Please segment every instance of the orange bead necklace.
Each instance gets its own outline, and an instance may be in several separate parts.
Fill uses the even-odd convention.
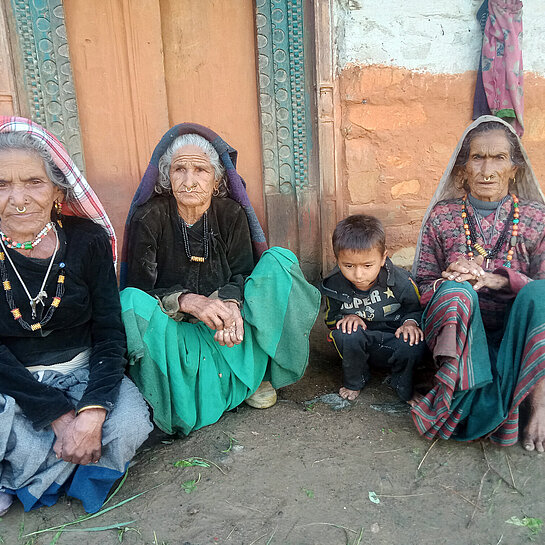
[[[473,217],[468,214],[466,202],[467,198],[467,194],[465,194],[462,200],[462,211],[461,215],[463,222],[463,226],[466,238],[467,252],[468,257],[474,257],[474,250],[486,259],[486,269],[489,266],[490,260],[495,259],[508,238],[509,225],[511,222],[511,235],[509,239],[509,247],[503,267],[511,268],[511,263],[515,250],[519,229],[519,199],[515,194],[511,194],[513,202],[513,206],[507,219],[503,230],[493,248],[489,250],[485,250],[482,245],[476,243],[476,230]]]

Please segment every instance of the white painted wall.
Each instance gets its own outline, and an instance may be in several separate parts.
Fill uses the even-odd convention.
[[[481,46],[481,31],[475,15],[483,0],[335,0],[335,25],[337,33],[338,63],[340,70],[349,64],[365,65],[382,64],[435,73],[459,73],[477,69]],[[523,17],[524,40],[523,45],[523,60],[525,73],[531,71],[545,76],[545,0],[524,0]]]

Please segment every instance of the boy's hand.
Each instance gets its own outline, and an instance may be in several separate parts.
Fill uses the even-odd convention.
[[[413,346],[413,344],[419,344],[419,342],[424,340],[424,335],[422,331],[418,326],[416,322],[412,320],[408,320],[396,330],[395,334],[396,338],[400,338],[402,334],[404,342],[409,341],[410,346]]]
[[[357,330],[358,326],[362,326],[362,330],[368,329],[363,319],[359,316],[355,314],[351,314],[346,316],[345,316],[337,322],[336,327],[337,329],[341,329],[343,333],[351,334]]]

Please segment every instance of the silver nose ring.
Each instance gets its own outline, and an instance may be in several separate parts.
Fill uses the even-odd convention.
[[[491,176],[487,176],[489,177],[484,177],[484,181],[487,182],[491,180]]]
[[[26,208],[24,205],[22,208],[16,207],[16,211],[20,214],[22,214],[26,212]]]

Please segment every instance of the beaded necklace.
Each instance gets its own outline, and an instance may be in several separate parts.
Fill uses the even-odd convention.
[[[53,222],[48,222],[45,226],[36,236],[33,241],[29,241],[21,243],[14,241],[0,230],[0,237],[2,241],[6,243],[7,248],[20,249],[27,250],[31,250],[41,242],[42,240],[53,227]]]
[[[197,262],[201,263],[205,261],[208,257],[209,249],[209,240],[208,225],[207,210],[203,215],[203,244],[204,256],[192,256],[187,231],[187,225],[185,220],[181,219],[181,227],[184,244],[185,252],[188,258],[192,262]]]
[[[4,245],[4,241],[0,238],[0,244],[3,251],[0,251],[0,274],[8,305],[13,318],[18,322],[23,329],[30,331],[35,331],[39,330],[50,321],[56,309],[60,304],[62,296],[64,295],[65,287],[64,263],[59,263],[59,273],[57,281],[56,292],[51,304],[44,317],[38,322],[30,324],[23,319],[20,309],[16,305],[13,296],[11,285],[8,276],[5,261],[7,257],[26,293],[29,298],[32,314],[32,318],[36,319],[36,307],[38,303],[44,305],[44,299],[48,298],[44,288],[50,273],[59,245],[58,236],[55,229],[54,230],[57,238],[55,250],[52,256],[45,276],[38,294],[35,298],[31,297],[27,287],[21,277]]]
[[[473,249],[480,255],[486,259],[486,268],[488,268],[491,260],[496,258],[496,257],[508,238],[509,227],[511,222],[511,235],[509,241],[509,247],[503,267],[510,268],[514,253],[514,249],[516,245],[518,233],[519,216],[518,205],[519,201],[516,195],[512,194],[513,206],[506,221],[503,229],[496,243],[492,249],[486,251],[481,244],[476,243],[476,232],[475,221],[473,217],[467,213],[467,205],[466,207],[467,194],[465,194],[462,200],[462,211],[461,215],[466,238],[467,252],[468,257],[474,257]]]

